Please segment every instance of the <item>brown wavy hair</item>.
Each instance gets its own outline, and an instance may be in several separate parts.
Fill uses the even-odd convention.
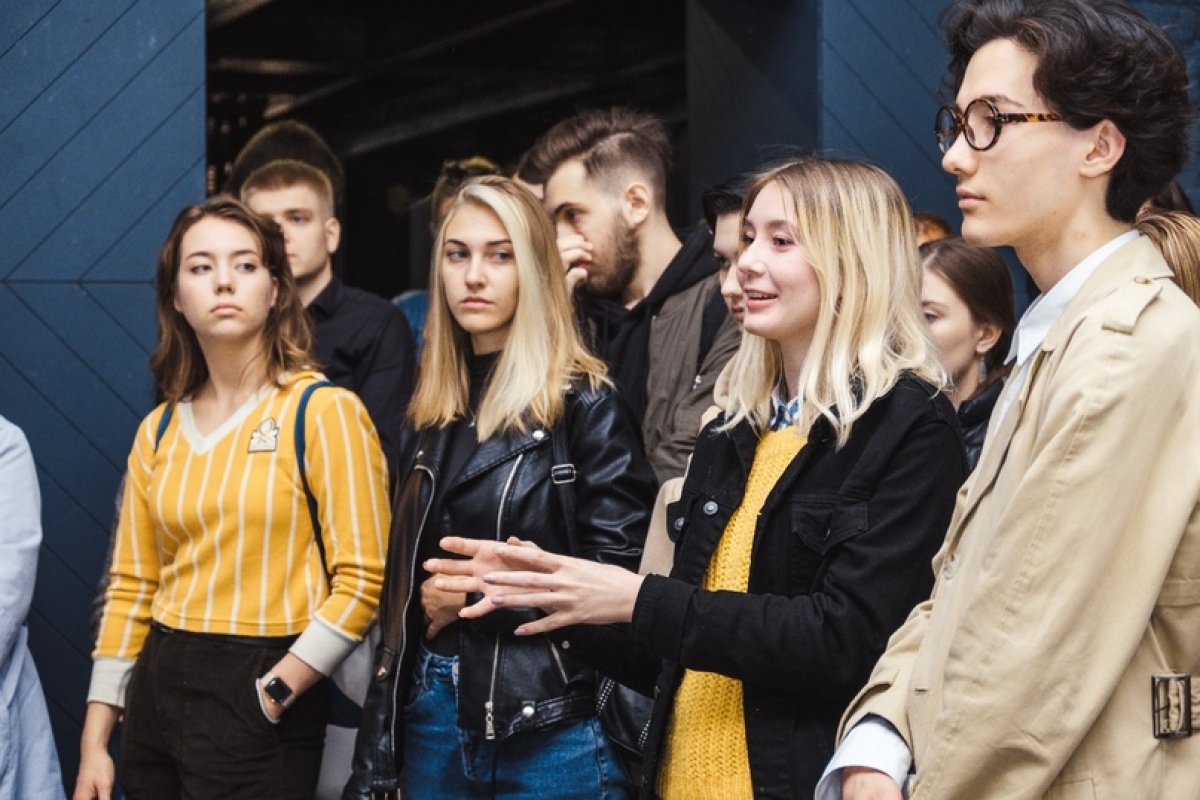
[[[156,302],[158,341],[149,363],[162,399],[173,404],[196,392],[209,376],[209,370],[195,333],[175,304],[180,269],[182,239],[189,229],[201,220],[210,217],[238,224],[252,233],[261,246],[263,264],[277,284],[277,299],[269,313],[262,333],[268,378],[277,383],[285,373],[313,366],[314,362],[311,352],[312,336],[310,325],[296,290],[295,282],[288,264],[282,231],[273,221],[252,211],[233,197],[219,195],[183,209],[176,218],[158,256],[156,278]]]
[[[997,341],[984,357],[988,377],[981,388],[1008,374],[1005,362],[1016,325],[1013,282],[1008,269],[1000,255],[990,248],[972,246],[959,237],[952,237],[927,242],[919,247],[924,267],[934,272],[945,280],[966,306],[974,322],[993,324],[1001,331]]]

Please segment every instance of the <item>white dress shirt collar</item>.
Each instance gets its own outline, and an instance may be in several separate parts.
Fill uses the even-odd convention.
[[[1023,315],[1015,331],[1006,362],[1016,361],[1018,366],[1023,366],[1042,344],[1052,326],[1061,316],[1070,302],[1096,270],[1113,252],[1139,236],[1138,230],[1130,230],[1110,240],[1085,258],[1065,275],[1048,291],[1036,298]]]

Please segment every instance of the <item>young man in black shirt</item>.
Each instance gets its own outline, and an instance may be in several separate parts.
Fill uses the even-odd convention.
[[[339,246],[341,227],[334,213],[333,192],[328,178],[313,166],[293,160],[276,160],[256,169],[241,186],[241,198],[251,209],[274,219],[283,229],[289,260],[301,298],[314,324],[314,349],[323,372],[335,384],[351,389],[362,398],[379,433],[392,476],[397,471],[402,423],[415,378],[415,349],[405,316],[385,299],[344,284],[332,271],[332,256]]]

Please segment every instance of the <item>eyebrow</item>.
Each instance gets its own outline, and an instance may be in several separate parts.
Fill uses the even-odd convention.
[[[1003,103],[1008,103],[1021,109],[1025,109],[1025,105],[1019,101],[1013,99],[1002,93],[980,95],[967,103],[969,104],[975,100],[982,99],[990,101],[994,104]],[[954,107],[957,111],[961,112],[964,108],[956,102]]]
[[[234,251],[229,255],[236,257],[248,255],[252,255],[258,257],[262,256],[257,250],[251,249],[243,249]],[[198,257],[215,258],[214,254],[208,251],[195,251],[184,256],[184,259]]]
[[[502,239],[485,242],[485,247],[490,247],[502,245],[511,245],[511,239]],[[453,244],[465,247],[469,246],[463,241],[450,238],[452,239],[446,239],[444,243],[446,245]]]

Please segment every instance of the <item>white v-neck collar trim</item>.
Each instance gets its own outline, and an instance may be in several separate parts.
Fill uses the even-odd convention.
[[[206,436],[200,434],[196,426],[192,410],[192,402],[190,398],[179,402],[177,410],[180,421],[180,428],[195,453],[206,453],[222,438],[241,424],[245,419],[261,402],[274,387],[268,383],[252,395],[224,421]]]

